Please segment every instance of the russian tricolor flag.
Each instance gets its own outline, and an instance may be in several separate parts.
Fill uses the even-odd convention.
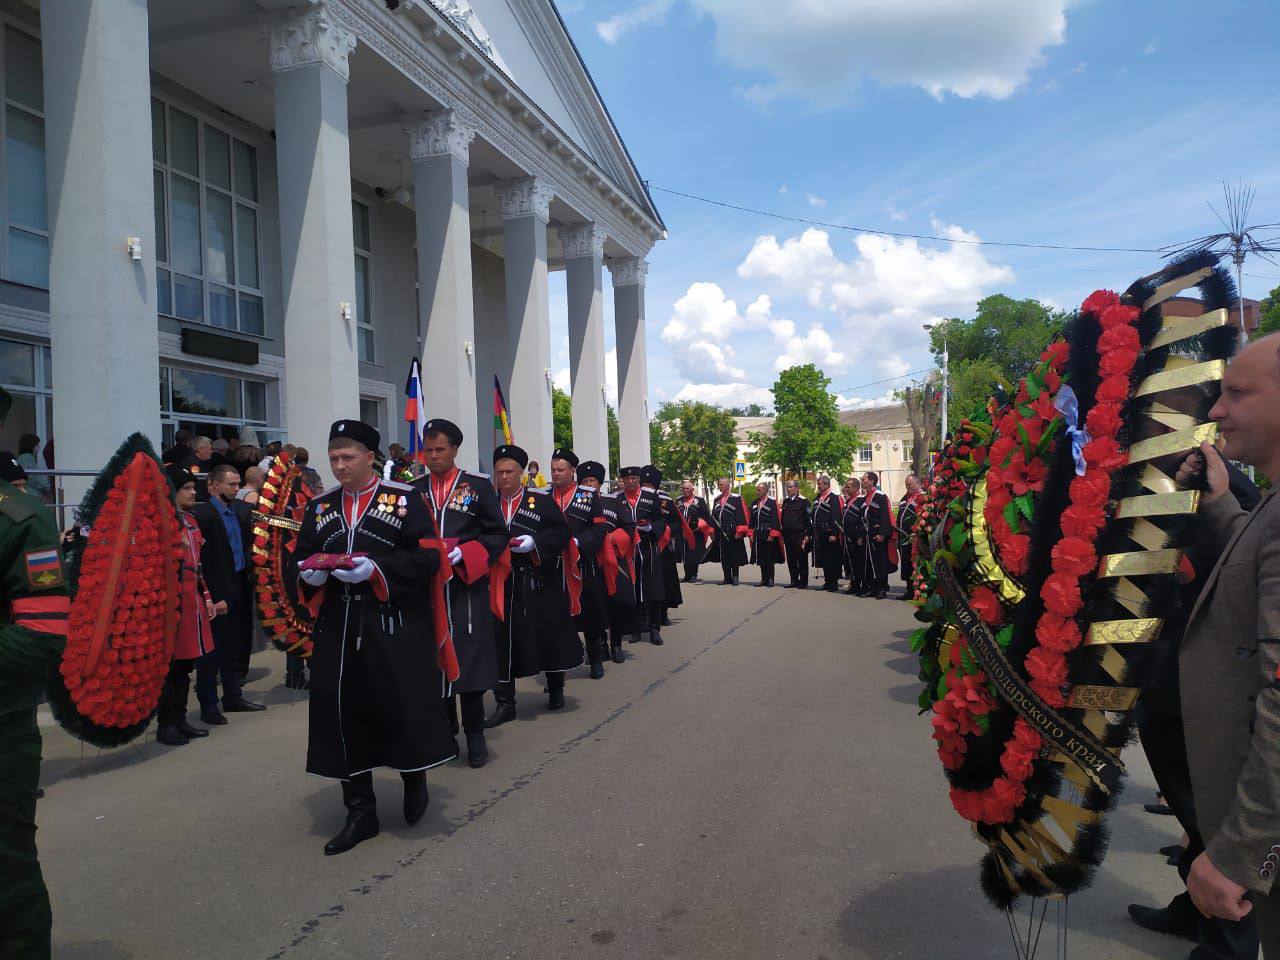
[[[408,453],[411,460],[422,460],[422,447],[423,431],[426,421],[419,359],[415,357],[412,362],[405,388],[406,400],[405,419],[409,425],[409,440]]]

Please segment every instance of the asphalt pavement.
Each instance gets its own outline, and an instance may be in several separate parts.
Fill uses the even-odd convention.
[[[316,960],[554,958],[723,958],[976,960],[1014,957],[1006,918],[986,905],[978,884],[979,844],[951,808],[926,719],[917,715],[911,608],[906,603],[756,586],[749,567],[742,586],[689,585],[664,645],[628,644],[629,661],[592,682],[583,669],[569,675],[566,710],[549,714],[539,680],[520,682],[518,720],[490,733],[491,763],[479,771],[457,762],[430,772],[431,806],[423,821],[410,828],[401,820],[399,777],[375,775],[383,834],[340,857],[324,857],[320,849],[345,818],[337,785],[304,774],[307,704],[283,686],[283,654],[256,654],[246,694],[271,705],[266,713],[234,715],[208,738],[176,749],[149,742],[101,753],[66,736],[42,710],[45,756],[38,840],[54,907],[54,956],[63,960]],[[1137,929],[1124,914],[1128,902],[1161,903],[1178,890],[1177,876],[1154,851],[1177,838],[1172,819],[1142,813],[1155,788],[1139,750],[1125,754],[1133,778],[1113,817],[1111,853],[1094,887],[1069,901],[1069,955],[1093,960],[1186,957],[1187,944]],[[1053,960],[1055,906],[1050,906],[1039,955]]]

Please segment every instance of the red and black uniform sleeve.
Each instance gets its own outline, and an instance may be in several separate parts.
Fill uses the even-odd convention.
[[[0,713],[15,707],[34,707],[41,696],[50,671],[61,657],[67,638],[69,602],[57,531],[52,518],[41,505],[18,503],[17,509],[6,511],[0,503],[0,562],[3,572],[3,596],[6,608],[0,623]],[[5,493],[8,498],[27,497],[15,490]]]

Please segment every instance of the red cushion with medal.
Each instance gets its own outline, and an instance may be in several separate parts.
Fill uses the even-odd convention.
[[[355,564],[355,559],[366,556],[366,554],[357,552],[350,554],[318,553],[312,555],[298,565],[300,570],[320,570],[324,571],[343,570],[351,570]]]

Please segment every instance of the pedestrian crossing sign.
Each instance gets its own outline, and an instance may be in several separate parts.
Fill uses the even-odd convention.
[[[735,478],[739,480],[745,480],[745,469],[746,465],[744,461],[738,459],[735,463]]]

